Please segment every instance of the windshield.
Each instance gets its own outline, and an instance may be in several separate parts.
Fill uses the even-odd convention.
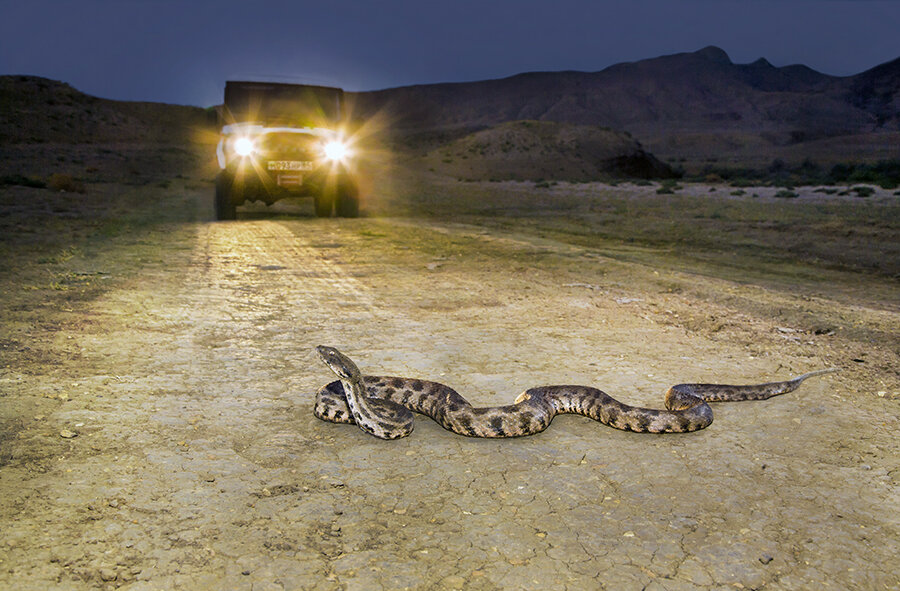
[[[256,122],[271,126],[283,125],[290,126],[331,127],[340,120],[343,94],[342,89],[326,87],[284,84],[228,81],[225,90],[225,107],[231,122]]]

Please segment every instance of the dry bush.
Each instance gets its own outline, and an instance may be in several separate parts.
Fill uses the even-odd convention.
[[[67,174],[54,173],[49,179],[47,184],[52,190],[75,193],[85,193],[86,191],[85,185],[80,181]]]

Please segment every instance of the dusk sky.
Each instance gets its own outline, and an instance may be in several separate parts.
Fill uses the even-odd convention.
[[[0,0],[0,74],[33,74],[67,82],[83,92],[107,98],[157,101],[205,106],[221,103],[224,82],[231,78],[334,85],[350,90],[372,90],[411,84],[500,78],[522,72],[568,70],[597,71],[610,65],[718,45],[740,64],[764,57],[777,66],[802,63],[827,74],[849,76],[900,56],[900,0],[461,0],[434,2],[427,0],[260,0]]]

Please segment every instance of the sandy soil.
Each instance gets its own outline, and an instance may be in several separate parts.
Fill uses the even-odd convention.
[[[649,262],[639,246],[576,245],[533,228],[505,229],[479,221],[401,217],[319,220],[304,206],[297,215],[245,214],[237,223],[211,223],[210,185],[177,179],[169,187],[104,185],[89,190],[104,205],[92,213],[76,197],[17,187],[2,189],[4,216],[0,476],[0,586],[18,589],[534,589],[892,589],[900,585],[900,519],[896,341],[866,343],[852,336],[788,325],[778,310],[825,309],[851,326],[896,327],[895,303],[853,305],[840,294],[763,287]],[[369,373],[412,376],[449,383],[479,406],[507,403],[528,386],[557,383],[593,384],[630,403],[659,407],[666,387],[684,381],[756,383],[836,365],[845,371],[811,380],[796,392],[767,401],[715,405],[715,423],[700,433],[661,436],[618,431],[581,417],[558,417],[542,435],[501,441],[464,439],[420,416],[411,438],[379,442],[352,426],[325,424],[312,416],[314,390],[334,377],[312,352],[317,343],[338,346]],[[127,210],[143,213],[126,224]]]

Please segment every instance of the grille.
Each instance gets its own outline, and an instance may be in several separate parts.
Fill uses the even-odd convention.
[[[270,159],[303,160],[315,160],[317,155],[318,138],[303,134],[279,133],[269,133],[261,136],[259,143],[260,152]]]

